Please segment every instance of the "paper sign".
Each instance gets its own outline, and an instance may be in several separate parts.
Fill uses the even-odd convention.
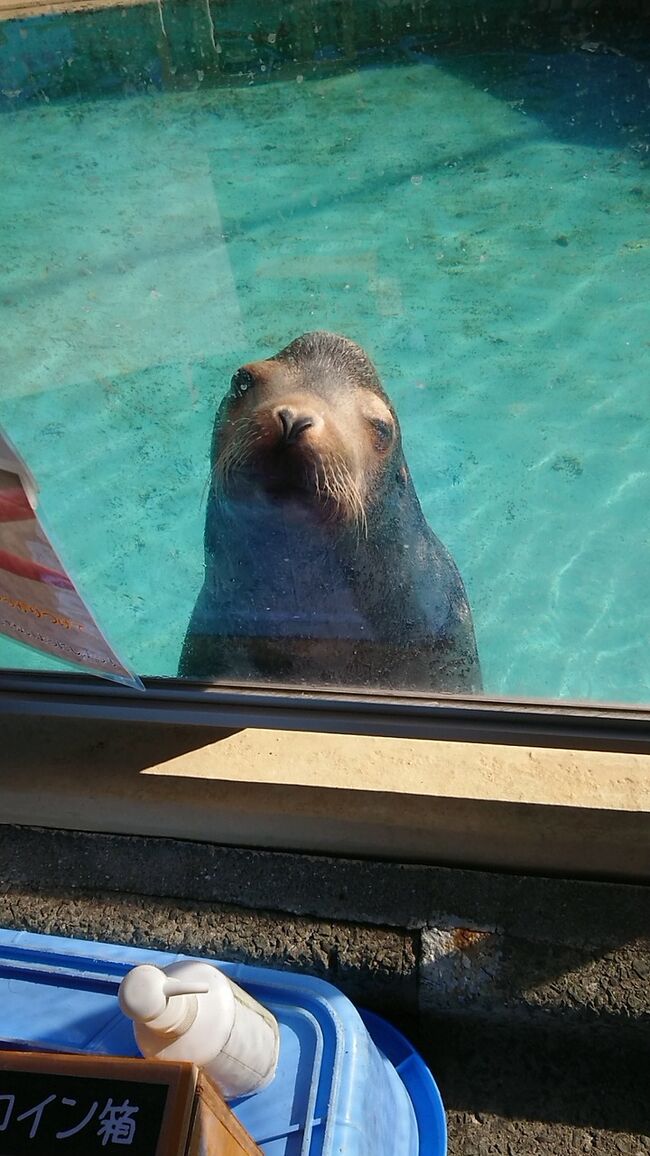
[[[106,640],[92,615],[84,603],[43,529],[36,514],[37,487],[33,476],[7,437],[0,430],[0,632],[17,641],[99,675],[143,689],[140,679],[121,662]]]

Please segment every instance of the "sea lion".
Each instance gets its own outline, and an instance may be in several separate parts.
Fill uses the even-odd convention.
[[[236,373],[216,415],[211,454],[212,471],[205,528],[205,578],[188,627],[178,672],[185,677],[278,684],[460,693],[481,691],[481,676],[471,613],[462,579],[452,557],[426,523],[405,461],[398,418],[365,351],[345,337],[321,331],[305,334],[268,359],[243,365]]]

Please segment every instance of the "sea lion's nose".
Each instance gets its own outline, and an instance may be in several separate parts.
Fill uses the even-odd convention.
[[[314,426],[315,420],[313,416],[304,412],[298,412],[287,406],[277,408],[275,415],[280,427],[282,441],[288,445],[296,443],[306,430]]]

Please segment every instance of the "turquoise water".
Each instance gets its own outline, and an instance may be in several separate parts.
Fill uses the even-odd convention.
[[[305,329],[327,328],[352,336],[372,354],[399,413],[411,470],[429,523],[451,550],[467,583],[488,694],[647,703],[650,698],[649,382],[650,192],[647,66],[613,54],[578,52],[552,56],[517,54],[444,58],[305,79],[300,75],[226,89],[32,105],[0,117],[0,244],[3,382],[0,420],[40,478],[45,524],[117,651],[143,675],[173,674],[202,573],[202,537],[210,430],[216,405],[240,362],[269,355]],[[0,643],[2,665],[54,666],[7,641]]]

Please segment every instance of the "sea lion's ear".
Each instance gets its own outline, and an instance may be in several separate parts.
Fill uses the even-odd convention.
[[[408,480],[408,471],[406,465],[402,464],[400,468],[397,471],[396,476],[396,480],[401,489],[405,488]]]

